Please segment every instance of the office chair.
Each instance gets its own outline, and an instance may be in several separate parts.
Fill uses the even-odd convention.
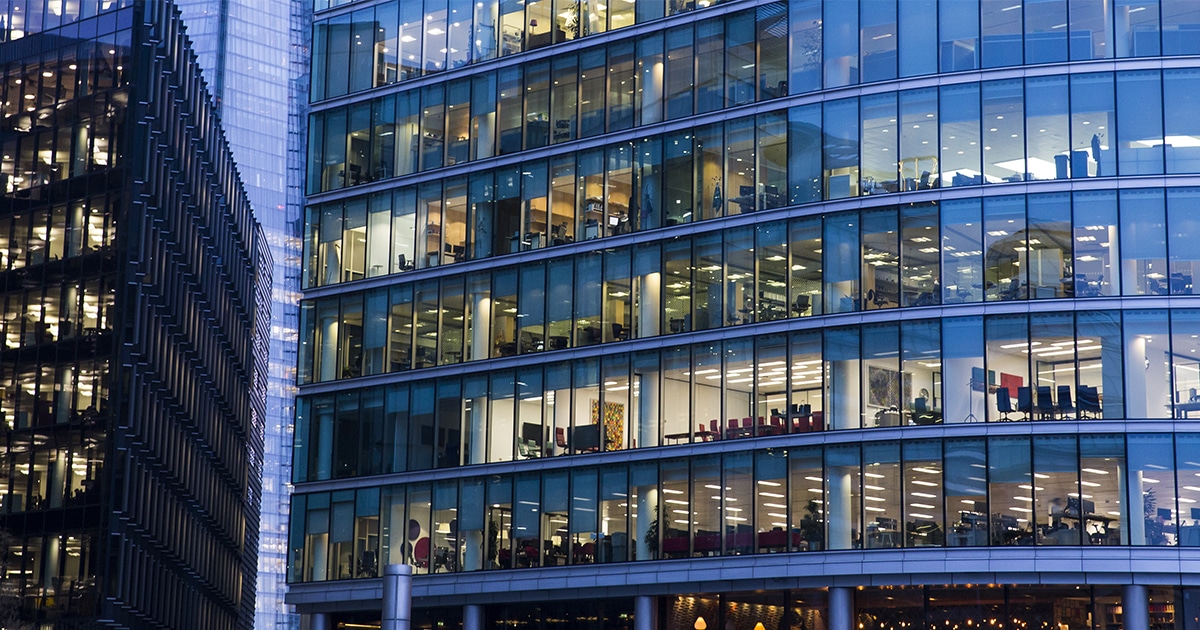
[[[997,410],[1001,415],[1001,421],[1009,421],[1008,415],[1014,411],[1011,402],[1009,390],[1007,387],[1000,387],[996,389],[996,398]]]

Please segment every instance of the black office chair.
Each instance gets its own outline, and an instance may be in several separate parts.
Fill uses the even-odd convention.
[[[802,316],[807,312],[808,312],[811,305],[811,296],[807,294],[797,295],[793,309],[797,316]]]
[[[1061,419],[1067,419],[1069,415],[1074,413],[1076,409],[1072,403],[1070,386],[1062,385],[1057,387],[1058,403],[1058,411]]]
[[[935,424],[936,418],[934,414],[929,411],[927,398],[923,397],[914,398],[913,423],[917,425],[924,425]]]
[[[1000,421],[1009,421],[1008,415],[1014,411],[1011,402],[1009,390],[1007,387],[1000,387],[996,389],[996,399],[997,411],[1001,414]]]
[[[1055,411],[1054,402],[1052,398],[1051,389],[1049,386],[1038,386],[1036,404],[1040,420],[1054,419]]]
[[[1017,412],[1025,414],[1025,419],[1028,420],[1032,419],[1033,408],[1031,387],[1018,387],[1017,392]]]
[[[1086,417],[1091,418],[1099,417],[1101,413],[1101,407],[1097,388],[1088,386],[1080,385],[1077,389],[1077,400],[1078,410],[1080,418]]]

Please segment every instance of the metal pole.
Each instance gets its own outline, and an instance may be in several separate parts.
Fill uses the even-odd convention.
[[[1123,613],[1122,618],[1124,630],[1149,630],[1148,590],[1146,586],[1138,584],[1128,584],[1123,587],[1122,602]]]
[[[411,622],[412,598],[412,566],[405,564],[389,564],[384,567],[383,598],[383,604],[381,630],[410,630]]]
[[[829,630],[852,630],[854,615],[854,590],[849,587],[830,587],[828,595],[828,609],[830,621],[828,625]]]

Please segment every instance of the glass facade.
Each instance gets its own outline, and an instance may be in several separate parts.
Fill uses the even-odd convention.
[[[6,624],[23,627],[179,627],[244,628],[253,613],[253,599],[241,585],[253,582],[262,440],[254,433],[265,412],[260,384],[267,368],[256,356],[267,336],[269,254],[243,192],[210,102],[171,6],[161,2],[21,1],[0,8],[0,197],[0,292],[4,311],[0,371],[0,507]]]
[[[417,607],[465,630],[556,623],[658,630],[888,630],[978,627],[1197,630],[1200,602],[1190,567],[1200,556],[1194,479],[1200,311],[1193,280],[1198,130],[1194,3],[1177,0],[736,0],[695,4],[651,0],[446,3],[324,0],[315,4],[303,239],[289,574],[292,602],[316,625],[375,623],[373,615],[342,615],[330,589],[372,588],[387,563],[412,566]],[[559,610],[565,598],[604,608]],[[489,570],[486,581],[456,574]]]

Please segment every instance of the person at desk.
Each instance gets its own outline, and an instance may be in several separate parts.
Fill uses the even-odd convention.
[[[1062,519],[1066,514],[1066,506],[1062,498],[1056,497],[1050,500],[1049,509],[1050,525],[1052,529],[1058,529],[1062,527]]]

